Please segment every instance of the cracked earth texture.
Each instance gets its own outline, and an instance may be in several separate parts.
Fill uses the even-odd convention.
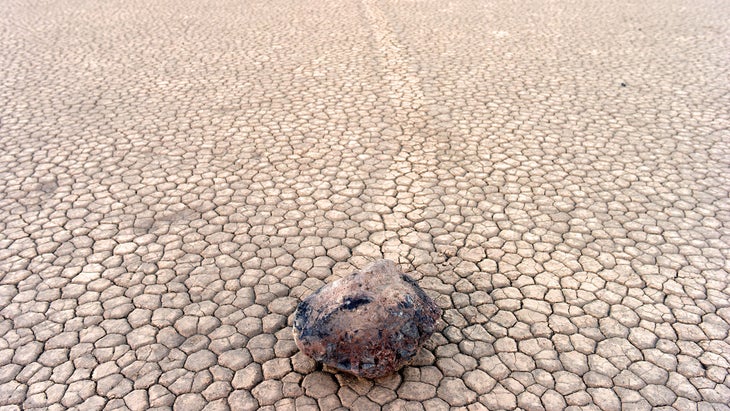
[[[0,399],[1,409],[356,410],[527,409],[728,409],[730,390],[729,364],[730,128],[730,9],[725,1],[353,1],[41,1],[7,0],[0,17]],[[440,327],[411,365],[394,375],[370,382],[324,371],[295,349],[290,322],[297,302],[318,288],[382,256],[401,263],[445,312]]]

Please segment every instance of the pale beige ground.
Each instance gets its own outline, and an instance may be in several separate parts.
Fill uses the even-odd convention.
[[[529,409],[644,409],[667,406],[679,409],[727,409],[730,398],[730,290],[728,283],[730,236],[730,7],[727,1],[471,1],[465,0],[241,1],[6,0],[0,16],[0,409],[299,409]],[[381,255],[402,263],[444,310],[442,330],[431,339],[415,365],[379,382],[359,381],[321,371],[298,352],[291,338],[291,315],[301,296]]]

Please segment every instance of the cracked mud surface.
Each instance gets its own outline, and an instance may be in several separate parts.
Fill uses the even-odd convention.
[[[402,1],[48,1],[4,1],[0,25],[0,390],[1,409],[331,410],[336,409],[605,409],[728,409],[730,398],[730,290],[728,283],[730,236],[730,56],[729,9],[723,1],[612,2]],[[411,366],[392,376],[370,382],[325,372],[296,350],[291,331],[292,314],[300,298],[381,256],[401,263],[444,311],[443,324]]]

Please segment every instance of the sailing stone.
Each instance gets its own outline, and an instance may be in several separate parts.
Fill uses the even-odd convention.
[[[297,308],[294,321],[294,338],[299,349],[307,355],[333,368],[365,378],[377,378],[394,372],[410,362],[416,355],[423,344],[434,332],[441,310],[413,279],[401,272],[397,265],[389,260],[379,260],[363,269],[324,286],[302,301]]]

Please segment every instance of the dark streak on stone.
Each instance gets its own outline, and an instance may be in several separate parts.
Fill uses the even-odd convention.
[[[360,297],[345,298],[340,308],[346,310],[353,310],[363,305],[368,304],[372,302],[372,298],[365,296]]]

